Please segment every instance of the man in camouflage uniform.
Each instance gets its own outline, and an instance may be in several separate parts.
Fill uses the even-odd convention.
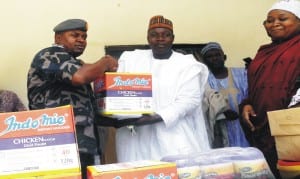
[[[55,43],[53,46],[43,49],[36,54],[31,64],[28,74],[28,79],[27,83],[28,91],[29,109],[41,109],[55,107],[65,105],[72,105],[74,110],[76,125],[77,142],[78,142],[82,173],[83,178],[86,178],[86,166],[94,164],[95,156],[98,155],[98,143],[96,139],[96,129],[94,125],[94,121],[96,114],[96,107],[95,98],[90,83],[100,76],[106,71],[116,71],[118,65],[117,60],[108,55],[104,57],[92,64],[85,63],[77,58],[84,52],[87,42],[87,25],[86,21],[79,19],[69,19],[59,24],[53,29],[55,33]]]

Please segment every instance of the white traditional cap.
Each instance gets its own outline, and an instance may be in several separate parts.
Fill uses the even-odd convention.
[[[279,0],[279,1],[273,4],[271,8],[268,12],[272,11],[270,10],[276,10],[274,9],[280,10],[284,10],[292,13],[299,18],[300,18],[300,1],[296,0]]]

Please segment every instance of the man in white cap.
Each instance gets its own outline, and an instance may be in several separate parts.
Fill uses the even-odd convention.
[[[248,147],[249,144],[245,136],[240,124],[238,117],[239,109],[239,105],[242,100],[247,97],[248,93],[247,75],[245,68],[237,67],[226,67],[225,64],[227,57],[222,48],[220,44],[216,42],[210,42],[202,48],[201,53],[203,63],[207,65],[210,71],[208,79],[208,85],[213,89],[218,91],[226,97],[228,98],[230,109],[224,112],[227,120],[225,121],[229,142],[229,146],[232,147],[236,146],[243,147]]]

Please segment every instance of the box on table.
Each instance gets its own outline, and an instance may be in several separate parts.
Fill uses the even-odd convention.
[[[104,76],[94,81],[94,88],[95,96],[97,101],[97,105],[99,113],[106,115],[119,114],[123,115],[126,114],[148,114],[153,112],[152,89],[152,75],[147,73],[123,73],[107,72]]]
[[[25,176],[14,178],[16,177],[10,178],[13,179],[82,179],[81,172],[70,173],[68,172],[66,173],[57,174],[51,175],[42,175],[30,177],[23,177]],[[10,179],[9,177],[5,179]]]
[[[300,161],[300,119],[300,108],[290,108],[290,109],[271,111],[267,113],[271,131],[272,136],[276,137],[275,138],[276,147],[279,159],[283,160]]]
[[[103,165],[89,166],[87,167],[88,173],[88,179],[114,179],[112,178],[119,179],[152,179],[156,178],[169,179],[178,179],[176,164],[175,163],[158,161],[144,160],[142,161],[126,162],[122,163],[108,164]]]
[[[76,178],[74,177],[80,178],[80,164],[75,131],[73,108],[69,105],[67,106],[38,110],[24,111],[20,112],[0,113],[0,167],[0,179],[3,178],[32,178],[36,177],[43,178],[55,178],[59,179]]]

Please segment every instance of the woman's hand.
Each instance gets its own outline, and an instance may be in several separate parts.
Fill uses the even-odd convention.
[[[242,121],[247,124],[250,130],[253,131],[255,130],[255,128],[251,120],[252,117],[256,117],[256,114],[252,106],[253,105],[248,105],[250,104],[246,105],[243,107],[242,114]]]

